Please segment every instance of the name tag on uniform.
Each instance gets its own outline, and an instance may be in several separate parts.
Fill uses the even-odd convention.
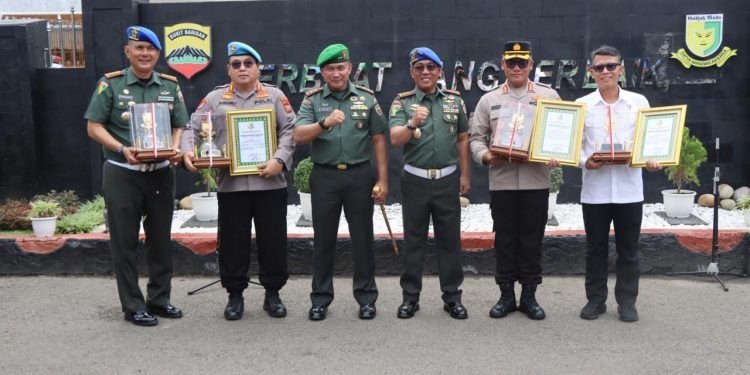
[[[332,107],[319,107],[317,112],[326,113],[332,112]]]
[[[168,102],[174,102],[174,97],[168,96],[158,96],[157,99],[157,101]]]
[[[455,114],[459,113],[459,107],[455,104],[443,104],[443,112],[446,113],[450,113]]]
[[[272,103],[272,99],[270,98],[266,98],[264,99],[258,99],[254,100],[254,105],[263,104],[268,104]]]
[[[130,101],[134,100],[132,95],[126,95],[118,94],[118,100],[125,101]]]

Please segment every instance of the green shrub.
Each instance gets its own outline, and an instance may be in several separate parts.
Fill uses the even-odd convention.
[[[75,192],[70,190],[59,192],[55,190],[49,190],[51,191],[44,195],[38,195],[33,198],[32,201],[42,200],[49,201],[53,201],[57,202],[62,210],[62,215],[66,215],[71,214],[75,212],[79,209],[80,203],[79,197],[77,196]]]
[[[0,230],[26,230],[31,229],[31,224],[28,218],[29,202],[25,200],[8,199],[0,205]]]
[[[746,196],[741,198],[740,198],[735,206],[735,209],[745,211],[750,210],[750,196]]]
[[[216,179],[217,179],[219,171],[215,168],[206,168],[204,169],[200,169],[199,172],[201,179],[195,183],[196,186],[203,185],[208,193],[208,196],[211,196],[211,192],[215,192],[218,187]]]
[[[28,217],[31,218],[43,218],[56,217],[61,215],[62,211],[60,205],[57,201],[42,199],[38,199],[40,200],[35,200],[30,203],[31,207]]]
[[[310,187],[309,180],[313,167],[313,163],[310,157],[307,157],[300,162],[295,169],[293,174],[294,182],[294,186],[299,192],[306,193],[310,193]]]
[[[707,160],[707,151],[699,139],[693,135],[690,134],[689,130],[686,126],[683,131],[683,135],[681,151],[678,165],[665,167],[665,170],[668,180],[672,182],[677,189],[679,194],[683,186],[692,183],[699,187],[700,182],[697,176],[697,171],[700,165]]]
[[[559,192],[561,186],[564,182],[563,177],[563,171],[561,167],[556,167],[558,168],[553,168],[550,172],[550,180],[551,184],[550,189],[550,193],[554,193]]]
[[[79,210],[72,214],[64,216],[58,220],[57,227],[57,232],[66,234],[77,233],[87,233],[104,223],[104,207],[105,209],[104,199],[100,196],[96,196],[94,200],[87,202],[80,206]]]

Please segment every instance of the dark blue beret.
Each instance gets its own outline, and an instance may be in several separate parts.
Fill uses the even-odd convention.
[[[128,40],[141,41],[149,42],[157,49],[161,51],[162,49],[161,45],[158,38],[154,32],[142,26],[131,26],[126,29],[126,36]]]
[[[423,60],[430,60],[432,61],[441,68],[443,67],[443,63],[435,52],[429,48],[425,47],[418,47],[411,50],[410,55],[410,65],[414,65],[417,62]]]

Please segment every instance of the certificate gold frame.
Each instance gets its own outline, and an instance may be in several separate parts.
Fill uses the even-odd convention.
[[[687,109],[687,105],[658,107],[639,110],[636,125],[632,157],[630,165],[634,167],[645,167],[647,160],[652,159],[664,166],[678,165],[681,151],[682,136]],[[658,154],[647,154],[649,148]],[[661,145],[654,145],[654,142],[666,142]],[[647,139],[651,134],[651,140]],[[665,118],[668,122],[664,123]]]
[[[230,163],[229,167],[231,176],[260,174],[259,165],[263,164],[272,158],[277,148],[276,121],[276,116],[273,108],[263,109],[237,110],[227,112],[227,139]]]
[[[538,100],[534,120],[534,124],[529,154],[529,161],[546,163],[552,159],[558,160],[561,165],[578,166],[583,133],[586,108],[584,103],[555,100]],[[548,127],[552,120],[551,115],[557,115],[555,121],[569,121],[570,129],[560,129],[562,126],[557,126],[557,133],[555,137],[551,137],[552,133],[548,132]],[[549,142],[565,143],[567,141],[567,145],[561,144],[544,144],[545,140]],[[566,131],[568,132],[567,139],[563,136]],[[568,149],[561,152],[560,147]]]

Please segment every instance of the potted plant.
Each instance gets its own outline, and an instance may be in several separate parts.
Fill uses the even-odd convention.
[[[701,164],[707,160],[707,152],[701,141],[696,137],[691,135],[688,128],[684,128],[679,163],[678,165],[666,167],[665,171],[668,180],[672,182],[677,189],[662,190],[665,212],[668,217],[679,218],[686,218],[690,216],[695,198],[696,191],[682,189],[690,183],[700,186],[700,182],[697,176],[697,171]]]
[[[212,221],[218,219],[218,201],[215,193],[218,186],[216,181],[218,174],[218,170],[214,168],[199,169],[201,180],[195,183],[198,185],[203,185],[207,191],[191,194],[193,210],[196,220],[201,221]]]
[[[737,202],[735,209],[742,211],[744,215],[744,221],[746,226],[750,227],[750,196],[747,196],[740,198]]]
[[[312,215],[311,200],[309,179],[313,168],[313,163],[310,157],[308,157],[299,162],[293,173],[294,182],[294,186],[298,191],[300,198],[300,203],[302,208],[303,216],[306,220],[312,221]]]
[[[550,170],[550,187],[549,192],[548,215],[548,220],[551,220],[554,215],[555,210],[556,206],[557,197],[561,186],[564,182],[563,177],[563,171],[561,167],[557,167]]]
[[[59,204],[55,201],[42,199],[39,199],[31,202],[31,208],[28,216],[31,221],[35,236],[40,237],[48,237],[55,234],[57,216],[61,214],[62,210]]]

